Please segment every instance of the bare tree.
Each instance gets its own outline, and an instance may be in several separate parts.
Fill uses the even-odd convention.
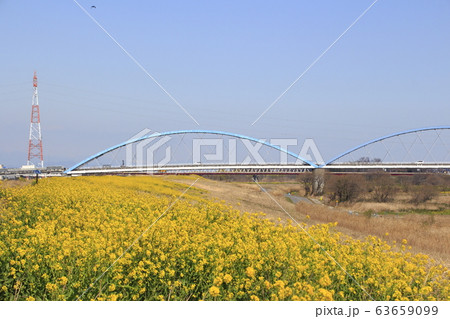
[[[305,192],[305,196],[310,195],[315,195],[315,196],[324,194],[323,193],[325,184],[325,175],[323,170],[315,170],[312,174],[310,173],[305,174],[301,176],[300,181],[303,187]]]
[[[387,202],[393,199],[393,197],[397,192],[397,188],[394,180],[390,175],[386,174],[375,174],[371,182],[371,187],[373,200],[380,202]]]
[[[352,201],[356,199],[359,194],[360,190],[360,186],[357,182],[356,179],[351,176],[341,176],[337,178],[330,182],[330,191],[332,200],[336,200],[340,202]]]
[[[432,199],[437,196],[438,192],[438,191],[435,186],[429,185],[421,185],[423,186],[416,187],[411,193],[411,197],[410,202],[417,205],[418,204],[424,203],[431,200]]]
[[[307,173],[307,174],[301,176],[300,181],[304,189],[305,195],[305,196],[312,195],[313,191],[313,187],[314,179],[312,174],[311,173]]]

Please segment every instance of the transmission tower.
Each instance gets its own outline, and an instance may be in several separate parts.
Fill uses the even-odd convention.
[[[36,167],[44,167],[43,158],[43,151],[41,130],[40,121],[40,115],[38,99],[38,85],[36,72],[34,72],[33,83],[33,90],[32,107],[30,129],[29,139],[28,156],[28,165],[33,165]]]

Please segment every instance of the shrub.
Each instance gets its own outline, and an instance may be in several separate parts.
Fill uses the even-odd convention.
[[[397,193],[397,188],[393,179],[391,176],[384,174],[378,174],[373,180],[372,193],[372,197],[374,201],[381,202],[387,202],[393,199],[393,196]]]
[[[336,200],[340,202],[344,202],[351,201],[355,200],[360,192],[360,186],[352,176],[342,176],[330,182],[331,198],[332,200]]]
[[[418,204],[424,203],[431,200],[432,199],[436,196],[438,192],[436,188],[431,185],[421,185],[423,186],[416,187],[411,193],[411,197],[410,202],[417,205]]]

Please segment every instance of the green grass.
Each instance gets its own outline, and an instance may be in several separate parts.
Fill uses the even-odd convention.
[[[292,199],[289,197],[285,196],[285,198],[288,202],[293,203],[294,203]]]
[[[408,212],[411,213],[422,214],[439,215],[450,215],[450,209],[446,208],[448,209],[431,210],[421,209],[416,209]]]
[[[427,209],[414,209],[412,210],[391,211],[385,211],[377,213],[377,214],[382,215],[401,215],[414,214],[435,215],[450,215],[450,209],[429,210]],[[364,214],[368,214],[370,212],[364,212]]]

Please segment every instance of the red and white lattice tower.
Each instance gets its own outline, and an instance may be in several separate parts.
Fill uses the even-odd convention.
[[[36,72],[34,72],[33,83],[33,91],[32,106],[31,119],[29,139],[28,158],[27,165],[33,165],[37,167],[44,167],[43,160],[43,151],[41,130],[40,121],[40,115],[38,99],[38,84],[37,79]]]

